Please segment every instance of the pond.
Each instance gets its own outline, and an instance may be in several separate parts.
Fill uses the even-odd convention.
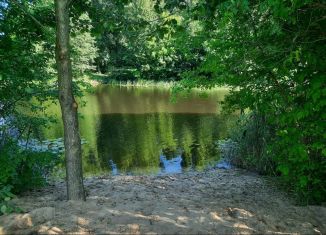
[[[201,97],[195,90],[186,97],[178,97],[177,102],[171,102],[171,93],[169,89],[163,88],[155,88],[123,87],[102,85],[97,88],[95,92],[84,94],[85,105],[79,108],[80,116],[80,131],[83,142],[83,169],[85,175],[112,174],[153,174],[176,173],[194,169],[199,170],[203,169],[209,165],[215,164],[219,157],[215,142],[226,137],[228,125],[233,116],[224,116],[220,115],[221,108],[219,104],[227,92],[226,88],[208,92],[206,97]],[[57,139],[63,137],[63,130],[60,118],[60,110],[58,105],[53,105],[48,108],[48,112],[54,114],[58,121],[49,128],[43,131],[45,139]]]

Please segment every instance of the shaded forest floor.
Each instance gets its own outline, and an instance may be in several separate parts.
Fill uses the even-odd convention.
[[[326,234],[326,207],[310,206],[306,207],[296,206],[294,202],[265,179],[255,174],[236,169],[228,170],[215,169],[199,173],[193,172],[164,176],[114,176],[90,178],[85,180],[85,184],[88,194],[86,202],[65,201],[65,184],[60,182],[40,190],[28,192],[22,197],[14,199],[14,203],[29,213],[0,216],[0,233],[39,233],[58,234],[62,233],[111,234],[142,234],[146,233],[155,234],[244,234],[248,233],[307,234]]]

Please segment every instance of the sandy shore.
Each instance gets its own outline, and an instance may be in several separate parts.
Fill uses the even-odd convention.
[[[91,178],[85,180],[85,184],[88,194],[86,202],[65,201],[65,184],[61,182],[37,191],[30,192],[19,198],[14,199],[14,203],[24,210],[26,214],[13,214],[0,217],[0,234],[34,233],[59,234],[64,233],[107,234],[248,234],[256,233],[263,234],[269,233],[278,234],[326,234],[326,207],[310,206],[306,207],[296,206],[293,201],[263,178],[255,174],[236,169],[228,170],[215,169],[199,173],[195,172],[163,176],[114,176]]]

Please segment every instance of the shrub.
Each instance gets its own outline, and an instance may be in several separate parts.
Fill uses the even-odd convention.
[[[1,213],[5,213],[12,212],[14,209],[8,204],[15,194],[17,194],[29,189],[46,185],[47,177],[51,170],[59,161],[59,156],[48,152],[35,152],[28,150],[21,149],[14,141],[10,141],[3,146],[0,152],[0,203]]]
[[[8,186],[1,186],[0,184],[0,215],[3,214],[5,214],[13,212],[18,212],[22,211],[18,208],[11,205],[10,200],[16,196],[12,193],[11,192],[12,186],[6,185]]]
[[[275,175],[279,177],[289,191],[293,193],[301,204],[317,204],[326,201],[326,159],[322,154],[321,140],[313,138],[314,136],[305,131],[300,128],[291,128],[289,121],[286,129],[280,124],[276,126],[275,122],[269,121],[271,117],[267,118],[255,112],[246,115],[242,115],[231,130],[230,134],[232,141],[237,142],[237,153],[233,155],[231,161],[234,165],[256,171],[262,174]]]
[[[261,116],[254,112],[242,115],[241,115],[233,127],[231,127],[231,131],[230,135],[232,140],[237,143],[237,153],[232,156],[231,163],[240,167],[256,171],[261,174],[275,174],[275,163],[271,156],[267,152],[267,146],[271,139],[272,131],[273,131],[271,126],[267,125],[265,118]]]
[[[295,193],[300,203],[305,204],[314,204],[324,202],[326,202],[326,159],[324,151],[325,149],[325,141],[318,133],[318,129],[315,133],[311,128],[303,128],[298,125],[294,127],[289,124],[287,129],[279,128],[276,134],[277,134],[273,142],[269,146],[271,150],[273,150],[274,159],[277,164],[277,169],[281,175],[281,179],[285,184],[289,188]]]

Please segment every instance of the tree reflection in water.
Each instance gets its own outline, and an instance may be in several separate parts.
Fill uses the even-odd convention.
[[[222,100],[226,92],[225,90],[210,92],[207,99],[199,98],[198,94],[193,93],[186,99],[181,99],[176,103],[170,103],[170,90],[154,88],[134,88],[102,86],[95,93],[86,95],[86,105],[79,110],[82,116],[80,122],[81,136],[88,141],[83,147],[83,165],[85,174],[98,174],[108,172],[115,174],[121,173],[142,174],[153,174],[181,172],[185,169],[203,169],[207,164],[218,161],[218,155],[214,142],[219,139],[227,137],[227,123],[234,116],[223,116],[219,113],[220,109],[218,102]],[[60,118],[59,108],[52,106],[49,111],[56,114],[59,122],[47,130],[43,130],[46,138],[57,138],[62,136]]]

